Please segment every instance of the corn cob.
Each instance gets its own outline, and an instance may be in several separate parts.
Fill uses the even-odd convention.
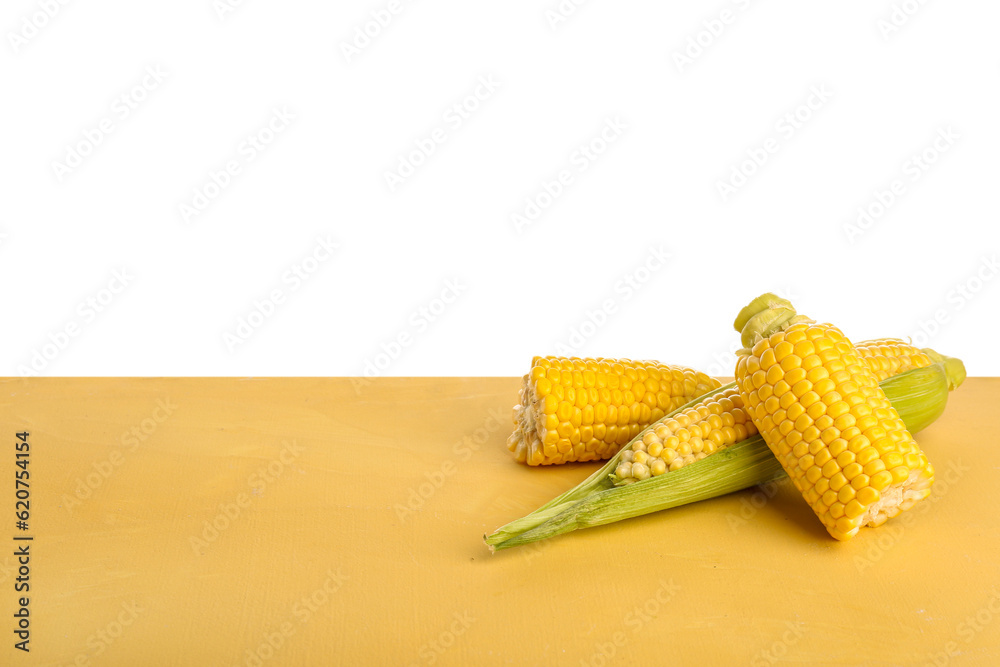
[[[627,483],[617,486],[615,473],[626,450],[620,452],[578,486],[562,494],[528,515],[506,524],[483,539],[492,551],[528,544],[574,530],[608,523],[731,493],[784,476],[783,470],[760,435],[756,434],[743,441],[676,471],[637,483]],[[966,376],[961,360],[941,356],[930,350],[923,350],[935,363],[908,371],[884,381],[881,385],[911,432],[917,432],[934,422],[945,411],[949,391],[958,387]],[[692,405],[733,389],[734,382],[693,401]],[[665,416],[672,419],[690,405]]]
[[[642,439],[633,441],[623,454],[620,464],[615,472],[616,483],[629,483],[677,470],[706,456],[744,440],[757,433],[757,428],[745,410],[743,400],[737,387],[733,385],[720,394],[710,396],[686,408],[675,416],[661,420],[643,434]],[[929,355],[911,345],[894,339],[879,339],[865,342],[858,346],[860,361],[883,379],[897,375],[908,370],[927,366],[932,363]]]
[[[797,314],[787,301],[766,293],[744,308],[735,323],[747,347],[740,351],[736,368],[736,380],[749,414],[778,461],[832,536],[840,541],[853,538],[862,526],[878,526],[928,496],[934,479],[933,468],[879,385],[877,377],[847,337],[832,324],[818,324]]]
[[[519,404],[514,407],[515,429],[506,444],[518,461],[532,466],[607,459],[611,457],[649,424],[721,384],[718,380],[688,368],[651,361],[634,362],[630,360],[534,357],[529,375],[524,375]]]
[[[892,337],[859,342],[856,347],[859,358],[874,374],[878,382],[911,369],[929,365],[933,362],[926,352],[916,348],[913,345]]]

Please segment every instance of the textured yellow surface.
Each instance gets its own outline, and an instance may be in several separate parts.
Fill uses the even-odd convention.
[[[539,545],[490,555],[480,536],[574,485],[593,470],[592,464],[531,468],[515,464],[505,446],[518,379],[381,379],[356,387],[347,379],[64,379],[0,380],[0,419],[7,441],[0,460],[0,617],[0,665],[44,665],[611,664],[645,659],[688,665],[747,664],[1000,665],[1000,483],[995,420],[1000,399],[1000,379],[971,378],[953,395],[945,417],[916,437],[938,471],[933,496],[912,511],[845,544],[834,541],[790,485],[744,492],[612,525],[573,533]],[[14,650],[15,578],[14,433],[31,432],[31,654]]]

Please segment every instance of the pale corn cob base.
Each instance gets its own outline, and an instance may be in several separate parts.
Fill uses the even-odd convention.
[[[859,526],[876,527],[880,526],[888,520],[909,509],[918,502],[926,498],[930,495],[933,482],[933,467],[928,463],[926,472],[919,470],[911,470],[909,476],[903,483],[891,486],[881,494],[881,499],[868,508],[864,515],[858,521]]]
[[[519,392],[519,403],[513,407],[513,420],[516,428],[507,440],[507,446],[519,463],[529,463],[529,456],[531,460],[530,465],[548,465],[568,462],[570,458],[562,457],[546,459],[540,434],[544,434],[545,428],[536,419],[538,401],[532,390],[529,376],[524,376],[522,386]],[[582,462],[609,459],[621,448],[616,442],[610,444],[598,441],[598,445],[588,449],[585,444],[582,452],[572,452],[578,457],[572,460]]]

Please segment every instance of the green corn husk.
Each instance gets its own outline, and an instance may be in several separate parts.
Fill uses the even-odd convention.
[[[615,486],[613,474],[619,463],[622,450],[582,483],[526,516],[507,524],[483,539],[492,551],[524,545],[578,529],[601,525],[727,494],[783,477],[785,473],[760,435],[758,434],[675,471],[623,486]],[[911,370],[881,382],[881,386],[911,433],[916,433],[931,424],[945,411],[949,391],[964,382],[965,370],[961,360],[939,355],[931,350],[923,350],[937,362],[925,367]],[[709,392],[670,414],[675,414],[713,394],[719,393],[735,385],[731,383]],[[643,437],[645,430],[631,442]]]

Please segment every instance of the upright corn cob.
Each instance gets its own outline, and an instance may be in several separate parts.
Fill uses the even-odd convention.
[[[747,413],[738,388],[733,384],[719,394],[715,394],[687,407],[678,414],[664,418],[643,433],[643,437],[632,442],[622,455],[620,464],[615,472],[615,483],[629,483],[676,470],[715,452],[740,442],[757,433],[757,428]],[[869,367],[882,380],[915,368],[926,367],[932,363],[930,356],[925,352],[907,343],[893,339],[879,339],[858,344],[860,362]]]
[[[817,324],[797,314],[787,301],[766,293],[742,310],[735,323],[747,348],[740,350],[735,377],[749,414],[777,460],[833,537],[839,540],[850,540],[862,526],[878,526],[930,494],[934,470],[878,384],[878,376],[842,332],[831,324]]]
[[[515,430],[506,443],[518,461],[530,465],[545,465],[610,458],[649,424],[721,384],[718,380],[688,368],[651,361],[546,357],[534,357],[530,373],[524,377],[519,404],[514,407]]]

